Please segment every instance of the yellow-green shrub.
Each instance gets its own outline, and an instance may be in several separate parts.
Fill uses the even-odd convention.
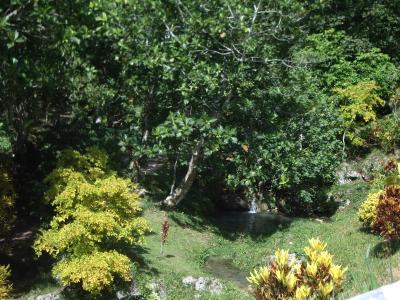
[[[35,251],[39,255],[43,252],[47,252],[58,260],[53,269],[54,275],[60,278],[64,285],[79,283],[86,292],[97,293],[112,285],[115,274],[124,280],[130,280],[130,262],[129,258],[115,250],[120,244],[135,245],[142,243],[144,234],[149,230],[148,224],[140,215],[139,195],[136,191],[138,187],[127,179],[122,179],[106,169],[107,157],[105,153],[95,149],[89,149],[85,155],[76,151],[68,150],[61,154],[57,168],[45,179],[51,186],[45,197],[54,207],[56,213],[50,224],[50,229],[41,232],[34,244]]]
[[[0,235],[6,233],[10,229],[13,220],[12,209],[15,199],[15,194],[11,175],[9,169],[5,163],[0,162]]]
[[[377,207],[379,200],[380,195],[384,192],[382,191],[378,191],[372,193],[368,195],[367,199],[362,203],[358,211],[358,215],[359,219],[363,224],[366,227],[371,228],[373,225],[376,219],[377,211]]]
[[[333,90],[344,101],[340,107],[341,115],[344,121],[348,137],[353,145],[357,146],[361,146],[366,142],[357,133],[356,128],[358,124],[363,125],[376,120],[377,116],[376,110],[386,102],[379,96],[378,92],[380,87],[375,81],[362,81],[356,84],[348,86],[344,88],[337,88]]]
[[[10,275],[10,271],[8,266],[0,266],[0,300],[2,300],[9,299],[10,291],[11,293],[12,286],[8,280],[8,279]]]
[[[60,278],[62,282],[69,285],[81,283],[84,290],[93,292],[94,293],[99,293],[103,288],[112,284],[114,274],[118,274],[123,280],[128,281],[131,279],[131,275],[130,262],[129,258],[115,251],[110,251],[106,252],[96,252],[89,255],[83,255],[79,257],[69,259],[62,261],[55,266],[54,271]]]
[[[303,248],[307,259],[298,261],[295,256],[290,258],[288,250],[276,250],[275,257],[269,266],[260,267],[252,272],[248,280],[254,288],[255,296],[257,300],[264,300],[275,299],[279,300],[294,299],[298,300],[311,299],[327,299],[336,294],[341,290],[347,269],[333,263],[333,256],[325,250],[326,244],[317,239],[309,239],[310,246]]]

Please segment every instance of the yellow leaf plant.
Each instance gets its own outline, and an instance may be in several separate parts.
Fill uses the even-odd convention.
[[[270,265],[257,268],[253,271],[247,279],[254,289],[256,299],[273,300],[294,300],[317,299],[328,299],[340,291],[344,282],[347,269],[333,263],[333,256],[325,250],[326,244],[317,239],[313,238],[309,240],[309,246],[304,248],[305,260],[299,260],[293,255],[289,255],[288,250],[277,250],[273,259]]]
[[[140,215],[141,210],[136,185],[129,180],[121,178],[107,169],[107,154],[95,148],[90,148],[85,155],[73,150],[66,150],[62,152],[58,162],[58,166],[45,180],[51,186],[44,198],[54,207],[55,215],[51,221],[49,229],[41,231],[35,242],[34,247],[37,254],[47,253],[58,260],[53,268],[54,275],[61,280],[64,285],[79,284],[86,291],[96,294],[113,285],[115,275],[125,281],[129,281],[131,277],[130,267],[131,263],[129,258],[116,250],[122,245],[137,245],[142,243],[144,234],[149,230],[149,225]]]

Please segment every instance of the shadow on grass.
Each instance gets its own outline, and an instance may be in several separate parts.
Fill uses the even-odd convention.
[[[145,255],[149,253],[148,249],[144,246],[133,246],[121,245],[117,248],[124,254],[130,258],[132,262],[134,262],[142,274],[151,275],[149,276],[159,275],[159,271],[155,268],[149,266],[144,258]],[[147,236],[156,234],[155,232],[151,232],[147,234]]]
[[[290,226],[292,219],[281,214],[269,213],[261,213],[253,214],[245,212],[215,212],[214,214],[206,216],[190,215],[186,213],[174,211],[169,213],[170,219],[180,226],[184,228],[188,227],[199,232],[210,231],[229,240],[235,240],[244,236],[248,236],[255,240],[264,239],[271,235],[277,231],[286,229]]]
[[[400,239],[395,239],[397,240],[392,240],[380,242],[373,247],[372,251],[372,255],[378,258],[387,258],[391,256],[392,256],[399,251],[400,247]]]

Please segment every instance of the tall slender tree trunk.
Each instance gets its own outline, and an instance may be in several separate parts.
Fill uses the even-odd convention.
[[[170,193],[162,202],[162,204],[168,207],[173,207],[179,204],[184,198],[190,189],[197,175],[197,166],[200,159],[202,147],[204,142],[200,140],[196,145],[192,152],[191,158],[188,167],[188,169],[185,176],[182,180],[180,184],[176,188],[173,186]]]

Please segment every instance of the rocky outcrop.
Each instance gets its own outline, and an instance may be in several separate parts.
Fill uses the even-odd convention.
[[[337,180],[339,184],[345,184],[356,180],[363,179],[363,174],[359,171],[361,170],[356,170],[354,164],[349,163],[347,162],[343,162],[339,167],[336,173]]]
[[[350,161],[346,161],[341,164],[338,168],[336,174],[337,180],[339,184],[345,184],[351,182],[355,180],[362,180],[369,181],[373,179],[372,175],[382,169],[386,162],[390,159],[400,159],[400,152],[396,150],[396,153],[388,155],[382,152],[381,150],[375,149],[369,154],[365,157],[360,157]]]
[[[182,282],[185,286],[189,286],[193,287],[196,291],[203,292],[203,291],[208,292],[212,294],[218,295],[221,294],[224,288],[221,282],[217,279],[205,277],[201,277],[197,278],[197,279],[191,276],[188,276],[184,278],[183,277]]]

